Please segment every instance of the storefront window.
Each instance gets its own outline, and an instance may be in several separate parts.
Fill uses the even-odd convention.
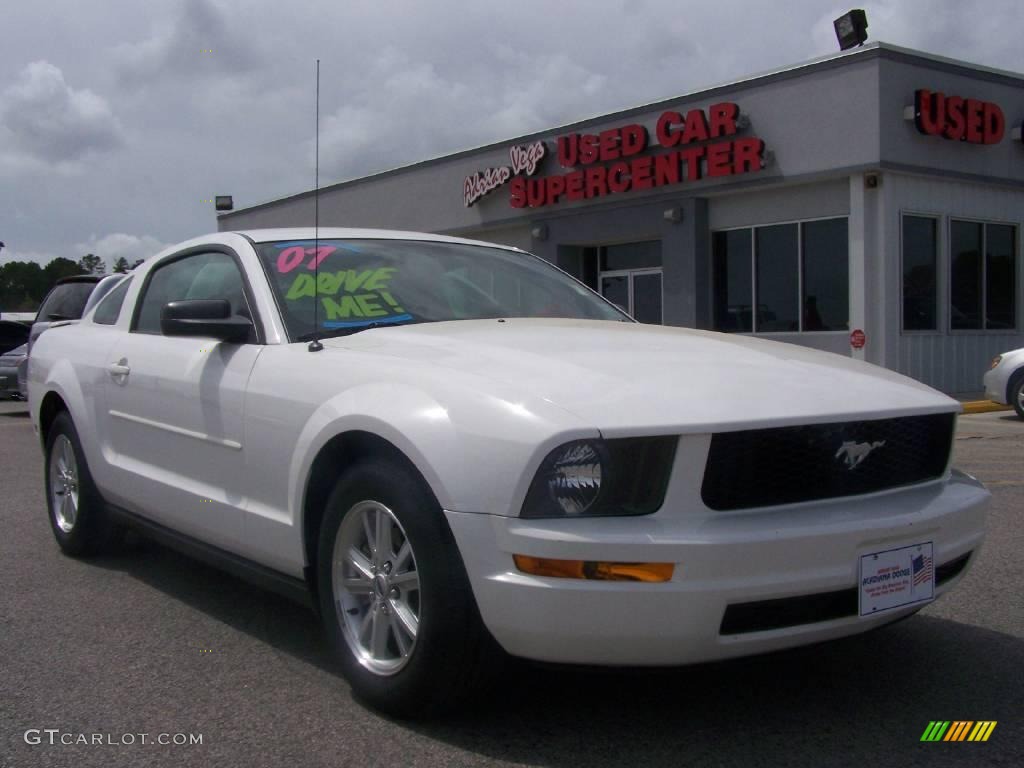
[[[903,330],[937,330],[937,222],[935,218],[909,215],[903,217],[902,227],[903,311]]]
[[[712,237],[713,293],[714,328],[722,331],[767,333],[847,330],[849,313],[848,222],[844,217],[812,221],[715,232]]]
[[[849,307],[848,270],[848,225],[845,217],[803,223],[802,228],[803,289],[802,304],[803,308],[802,331],[823,331],[848,330]]]
[[[988,224],[985,229],[986,245],[986,328],[995,330],[1000,329],[1014,329],[1016,325],[1015,291],[1018,284],[1015,249],[1016,233],[1015,227],[1008,225]]]
[[[755,232],[756,306],[755,318],[756,328],[759,332],[797,331],[799,319],[798,278],[799,263],[797,224],[758,227]]]
[[[600,248],[600,271],[605,272],[662,267],[661,245],[660,241],[645,241],[640,242],[606,246]]]
[[[749,332],[753,330],[751,262],[752,248],[752,229],[738,229],[713,233],[713,281],[715,316],[715,329],[723,331]]]
[[[950,232],[951,288],[950,325],[952,329],[982,329],[982,311],[983,272],[982,251],[983,225],[976,222],[952,221]]]
[[[954,330],[1010,330],[1016,326],[1016,269],[1015,226],[953,220],[950,226],[950,327]]]

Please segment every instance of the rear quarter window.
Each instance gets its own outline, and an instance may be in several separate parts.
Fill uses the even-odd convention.
[[[123,305],[129,287],[131,282],[131,278],[122,281],[101,300],[92,316],[93,322],[98,324],[111,325],[116,323]]]

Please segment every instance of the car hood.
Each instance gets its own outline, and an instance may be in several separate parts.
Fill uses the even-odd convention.
[[[511,319],[444,322],[373,329],[323,342],[327,348],[400,358],[414,371],[424,365],[450,369],[454,386],[461,375],[468,385],[478,386],[481,380],[493,380],[522,393],[524,400],[535,397],[564,409],[605,432],[698,432],[957,411],[958,402],[916,381],[877,366],[801,346],[715,332],[618,322],[550,319]]]

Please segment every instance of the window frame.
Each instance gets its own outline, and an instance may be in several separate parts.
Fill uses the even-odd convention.
[[[725,227],[710,230],[709,245],[711,252],[708,262],[710,271],[709,278],[711,330],[738,335],[763,336],[792,336],[809,334],[820,336],[849,334],[850,329],[809,331],[803,330],[804,320],[803,296],[804,282],[803,224],[838,219],[845,219],[847,223],[847,272],[848,314],[853,306],[849,294],[851,282],[849,271],[849,224],[850,214],[839,215],[829,215],[758,223],[760,224]],[[798,330],[784,331],[759,331],[757,327],[757,302],[758,296],[756,263],[756,230],[763,227],[770,227],[795,224],[797,228],[797,291],[798,303],[797,308]],[[713,237],[715,233],[751,229],[750,273],[751,277],[751,331],[721,331],[715,327],[715,302]],[[849,316],[846,323],[850,324]]]
[[[149,268],[135,297],[135,301],[130,318],[128,333],[167,338],[163,333],[156,334],[137,330],[141,308],[153,277],[159,270],[189,257],[209,253],[219,253],[229,256],[239,270],[242,279],[243,293],[250,312],[255,333],[248,339],[240,343],[253,344],[267,344],[262,320],[251,284],[250,278],[237,252],[229,246],[213,243],[192,246],[162,258]]]
[[[1021,330],[1021,242],[1021,224],[1015,221],[949,214],[945,216],[946,257],[944,266],[946,295],[944,299],[945,320],[944,333],[955,336],[1015,334]],[[982,328],[953,328],[951,307],[952,293],[952,228],[954,221],[981,225],[982,233],[980,257],[982,266],[980,281],[981,286],[980,311]],[[987,272],[988,266],[987,249],[988,225],[1009,226],[1014,230],[1014,267],[1017,285],[1013,295],[1014,303],[1013,313],[1014,323],[1012,328],[990,329],[986,327],[988,310],[987,303]]]
[[[118,282],[99,300],[91,311],[90,320],[93,324],[108,327],[113,327],[117,326],[129,295],[134,276],[128,274],[124,279]],[[112,322],[102,322],[96,319],[100,309],[114,293],[124,288],[124,294],[121,299],[120,305]]]

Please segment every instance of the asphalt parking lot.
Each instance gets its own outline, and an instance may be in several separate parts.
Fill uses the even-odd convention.
[[[155,545],[140,542],[123,555],[83,563],[61,556],[48,527],[42,490],[42,460],[23,404],[0,403],[0,665],[0,766],[368,766],[528,765],[532,766],[839,765],[1024,765],[1024,532],[1024,423],[1008,412],[962,416],[956,447],[956,465],[982,479],[993,492],[988,539],[978,561],[957,591],[905,621],[869,635],[769,656],[682,669],[614,672],[514,665],[503,675],[489,703],[449,721],[413,724],[385,719],[355,703],[344,680],[337,676],[314,617],[299,607]],[[929,720],[998,720],[988,743],[920,743]],[[25,744],[28,729],[58,729],[60,734],[102,734],[116,744],[56,744]],[[202,734],[202,745],[120,744],[124,734]]]

